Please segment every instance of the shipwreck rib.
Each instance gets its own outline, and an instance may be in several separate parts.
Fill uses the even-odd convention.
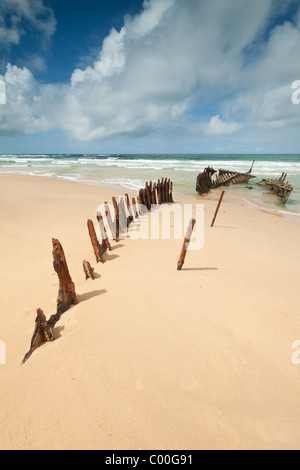
[[[209,191],[209,190],[217,188],[221,186],[226,186],[231,183],[236,184],[247,184],[251,178],[256,178],[252,175],[252,171],[255,161],[253,161],[252,165],[249,171],[245,173],[236,172],[224,169],[219,169],[218,173],[213,180],[213,175],[218,172],[211,167],[204,168],[206,169],[198,175],[196,185],[196,190],[199,194],[203,194]]]
[[[275,193],[281,200],[283,204],[287,201],[291,194],[294,188],[293,187],[289,182],[285,183],[286,177],[287,179],[287,174],[283,172],[280,178],[276,179],[264,179],[260,182],[256,184],[261,186],[265,186]]]

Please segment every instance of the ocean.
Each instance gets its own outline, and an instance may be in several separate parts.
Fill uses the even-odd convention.
[[[194,154],[190,155],[174,154],[166,154],[112,155],[65,154],[55,155],[51,154],[29,155],[12,154],[8,155],[0,155],[0,173],[42,176],[81,183],[106,187],[116,187],[120,189],[137,190],[143,186],[146,181],[156,181],[160,178],[167,177],[174,182],[174,194],[178,192],[188,195],[197,195],[195,188],[197,175],[208,166],[212,166],[217,170],[221,168],[234,171],[245,172],[249,170],[254,159],[255,163],[252,173],[257,177],[250,181],[252,192],[244,186],[231,186],[225,190],[243,195],[247,195],[259,203],[283,212],[300,214],[300,155],[289,155],[283,154],[269,155],[230,155],[220,154],[216,155]],[[275,178],[280,176],[283,171],[288,174],[287,180],[295,187],[287,203],[282,204],[279,199],[265,188],[255,184],[263,178]]]

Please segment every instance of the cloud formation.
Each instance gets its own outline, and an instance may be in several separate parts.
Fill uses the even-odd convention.
[[[67,131],[72,139],[90,141],[125,135],[137,137],[180,130],[187,134],[216,137],[236,134],[259,129],[286,129],[300,124],[299,110],[291,102],[291,83],[300,77],[299,63],[297,59],[300,48],[300,6],[292,21],[275,22],[278,15],[284,13],[283,9],[295,4],[294,0],[253,2],[246,0],[201,0],[146,0],[140,14],[133,17],[126,17],[121,31],[112,29],[99,49],[99,54],[93,65],[86,68],[74,70],[68,83],[63,86],[39,85],[28,68],[9,67],[3,78],[7,85],[7,101],[5,117],[0,113],[0,133],[29,133],[57,126]],[[23,0],[24,4],[23,16],[34,21],[37,28],[42,27],[38,13],[43,6],[40,0],[34,0],[35,9],[26,10],[27,0]],[[11,28],[11,42],[17,41],[18,28]],[[47,34],[53,34],[54,23],[49,20]]]
[[[0,7],[0,49],[9,48],[20,43],[21,39],[26,33],[26,24],[38,31],[45,40],[49,40],[54,33],[56,28],[56,22],[54,14],[52,10],[44,5],[43,0],[1,0]]]
[[[57,114],[59,111],[59,103],[63,98],[65,92],[63,87],[57,87],[53,85],[41,84],[36,80],[30,70],[26,68],[21,68],[8,64],[6,72],[4,76],[0,76],[0,80],[5,83],[6,93],[6,104],[0,107],[0,135],[24,135],[31,134],[48,130],[56,126],[58,121]]]

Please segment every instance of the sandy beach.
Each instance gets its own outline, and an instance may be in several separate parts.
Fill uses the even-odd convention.
[[[204,199],[204,245],[201,250],[188,252],[182,272],[175,270],[183,240],[158,240],[128,239],[112,243],[112,251],[105,254],[105,264],[96,264],[87,229],[87,218],[96,222],[97,206],[119,194],[113,190],[44,178],[0,174],[1,242],[1,293],[0,338],[6,345],[6,364],[0,365],[1,400],[0,407],[0,449],[162,449],[299,449],[300,413],[298,404],[300,366],[292,364],[293,342],[300,339],[299,300],[300,225],[271,214],[232,203],[225,197],[214,227],[209,227],[216,207],[216,200]],[[78,297],[79,303],[64,314],[55,328],[56,340],[40,347],[23,366],[19,365],[30,345],[37,308],[41,308],[48,317],[56,312],[58,279],[52,265],[52,237],[61,241]],[[95,281],[85,279],[82,267],[84,258],[95,268]],[[195,197],[188,199],[177,194],[175,204],[203,202]]]

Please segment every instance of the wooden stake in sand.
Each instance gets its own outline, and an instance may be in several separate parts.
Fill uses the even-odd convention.
[[[119,214],[119,236],[121,236],[123,234],[127,233],[127,223],[128,221],[127,216],[127,212],[125,203],[125,199],[124,197],[120,197],[119,200],[118,208]]]
[[[102,254],[102,250],[99,242],[97,238],[93,222],[89,219],[87,223],[90,237],[93,248],[97,263],[99,262],[103,262]]]
[[[86,278],[86,280],[90,278],[90,279],[94,280],[95,279],[94,274],[94,268],[92,268],[89,262],[85,260],[83,262],[83,267]]]
[[[41,309],[37,309],[37,316],[35,322],[35,329],[31,341],[30,350],[24,357],[22,364],[26,362],[35,350],[41,345],[46,342],[51,342],[55,339],[54,334],[52,329],[60,319],[63,313],[69,309],[73,305],[77,304],[78,302],[75,290],[75,286],[70,276],[63,249],[59,241],[55,239],[52,239],[53,247],[53,267],[59,278],[59,290],[57,300],[57,312],[47,321],[44,313]]]
[[[139,218],[139,215],[137,207],[136,200],[133,196],[132,199],[132,207],[134,215],[135,218]]]
[[[170,202],[169,197],[170,180],[171,179],[167,179],[165,185],[165,197],[166,203],[169,203]]]
[[[49,326],[43,311],[41,309],[37,309],[37,316],[35,322],[35,327],[33,335],[31,341],[30,349],[23,359],[22,364],[26,362],[35,350],[44,343],[47,342],[54,341],[54,335],[51,327]]]
[[[181,270],[183,266],[188,248],[192,234],[194,226],[196,222],[196,220],[195,219],[191,219],[189,224],[182,248],[180,255],[179,260],[177,264],[177,270]]]
[[[111,235],[114,241],[117,241],[116,236],[116,229],[115,225],[114,225],[112,220],[110,211],[109,206],[106,200],[104,203],[105,209],[105,213],[109,226],[111,233]]]
[[[152,199],[151,189],[148,183],[149,182],[146,182],[145,187],[145,192],[146,206],[148,211],[152,210],[151,209]],[[152,183],[150,181],[150,183],[152,187]]]
[[[165,200],[165,180],[163,177],[161,180],[161,202],[163,205],[166,201]]]
[[[102,239],[102,252],[105,251],[109,250],[110,251],[112,250],[107,234],[103,220],[102,214],[99,212],[97,212],[97,218],[99,225],[100,230]]]
[[[144,190],[142,187],[139,192],[139,198],[138,196],[139,202],[139,204],[143,206],[146,206],[145,199]]]
[[[174,203],[173,196],[173,183],[171,180],[170,185],[170,202],[173,203]]]
[[[159,178],[158,180],[156,188],[157,186],[157,201],[158,205],[161,205],[162,203],[162,186]]]
[[[134,219],[134,217],[132,209],[130,204],[130,200],[128,195],[126,192],[125,196],[126,204],[128,213],[127,222],[127,227],[129,227],[129,226]]]
[[[211,224],[211,227],[213,227],[219,210],[225,193],[225,191],[222,191],[217,207],[215,213],[213,220]]]
[[[156,206],[157,204],[157,195],[156,197],[157,191],[157,184],[155,183],[153,184],[152,195],[152,204]]]
[[[54,269],[58,276],[59,280],[59,290],[57,300],[57,314],[59,317],[73,305],[77,304],[78,302],[75,290],[75,286],[70,275],[65,256],[63,249],[59,241],[55,239],[52,239],[53,247],[53,265]]]
[[[119,240],[120,228],[119,211],[119,206],[115,197],[112,197],[112,200],[115,212],[115,240],[117,241]]]

